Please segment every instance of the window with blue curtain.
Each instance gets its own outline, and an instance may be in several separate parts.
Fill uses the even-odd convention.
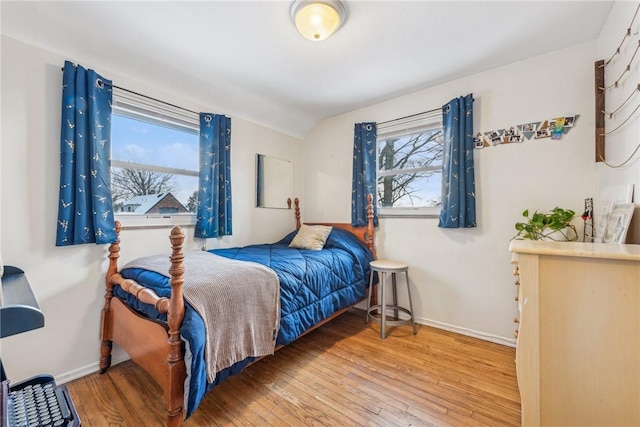
[[[442,185],[442,158],[443,142],[442,109],[438,108],[377,124],[377,168],[378,214],[394,216],[438,216],[440,212]]]
[[[124,227],[141,225],[154,226],[195,225],[199,184],[199,143],[200,127],[199,114],[122,88],[113,87],[111,155],[111,188],[115,217]]]
[[[231,166],[230,158],[231,140],[231,119],[223,115],[200,113],[200,167],[197,217],[195,229],[195,237],[204,238],[219,237],[232,234]]]
[[[66,61],[63,70],[62,121],[61,126],[61,173],[56,245],[61,246],[85,243],[110,243],[116,240],[115,226],[110,174],[111,160],[111,127],[113,96],[113,88],[124,91],[157,103],[165,104],[155,99],[113,86],[111,81],[103,78],[95,72]],[[230,149],[231,119],[223,115],[199,113],[199,149],[198,204],[195,229],[196,237],[207,238],[232,235],[231,175]]]
[[[367,195],[372,193],[373,199],[373,210],[374,215],[373,220],[374,226],[378,226],[378,221],[376,201],[376,148],[377,130],[375,121],[370,123],[361,123],[355,124],[354,131],[353,165],[352,176],[352,213],[351,226],[365,226],[368,224],[367,209]]]
[[[94,71],[66,61],[63,70],[62,107],[60,149],[60,160],[61,164],[56,246],[63,246],[88,243],[104,244],[116,241],[115,225],[110,188],[110,138],[112,90],[110,81],[105,79]]]
[[[473,95],[469,94],[452,100],[443,107],[444,144],[442,182],[442,204],[439,221],[439,227],[444,228],[476,227],[476,203],[474,165],[473,128]]]

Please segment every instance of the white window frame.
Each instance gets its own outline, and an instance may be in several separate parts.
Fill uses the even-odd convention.
[[[442,111],[439,109],[414,115],[401,119],[394,120],[386,124],[382,124],[377,127],[376,148],[376,192],[380,176],[381,177],[398,174],[433,170],[442,171],[442,165],[434,166],[427,166],[419,168],[409,169],[397,169],[386,171],[381,171],[378,164],[379,143],[389,138],[396,136],[406,136],[429,130],[443,127]],[[420,207],[384,207],[377,205],[378,217],[439,217],[442,206]]]
[[[180,108],[176,107],[113,87],[112,114],[126,117],[199,135],[199,117],[196,113],[192,114]],[[124,214],[115,212],[114,217],[124,228],[146,228],[169,227],[177,225],[190,227],[195,225],[196,219],[196,213],[180,214]],[[199,171],[173,168],[111,159],[110,168],[130,168],[182,175],[199,177]]]

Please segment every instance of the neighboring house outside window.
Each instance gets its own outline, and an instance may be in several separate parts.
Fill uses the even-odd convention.
[[[162,193],[160,194],[156,194],[136,196],[123,202],[119,209],[116,212],[116,214],[124,213],[139,214],[176,214],[180,213],[185,214],[189,212],[185,206],[170,193]]]
[[[114,89],[112,124],[111,187],[115,216],[124,226],[149,225],[183,225],[194,224],[197,201],[199,166],[199,118],[197,114],[191,114],[151,100]]]
[[[383,216],[438,216],[440,211],[441,196],[443,141],[442,112],[438,111],[421,114],[383,124],[378,125],[377,134],[377,167],[378,215]]]

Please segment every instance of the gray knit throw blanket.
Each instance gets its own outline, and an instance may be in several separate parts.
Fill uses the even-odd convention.
[[[275,272],[263,265],[251,262],[233,260],[202,251],[190,251],[185,253],[183,294],[185,299],[203,318],[206,331],[206,341],[205,354],[208,382],[214,382],[217,372],[249,357],[258,357],[273,354],[279,326],[280,315],[279,280]],[[139,258],[130,262],[124,268],[140,268],[156,272],[169,278],[170,258],[166,255]]]

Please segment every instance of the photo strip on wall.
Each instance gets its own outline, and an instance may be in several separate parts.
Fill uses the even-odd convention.
[[[573,115],[540,121],[511,126],[512,127],[484,132],[478,132],[474,137],[474,147],[477,149],[505,144],[516,143],[520,143],[531,140],[538,140],[548,138],[555,140],[560,140],[564,134],[568,133],[573,127],[579,115]]]

